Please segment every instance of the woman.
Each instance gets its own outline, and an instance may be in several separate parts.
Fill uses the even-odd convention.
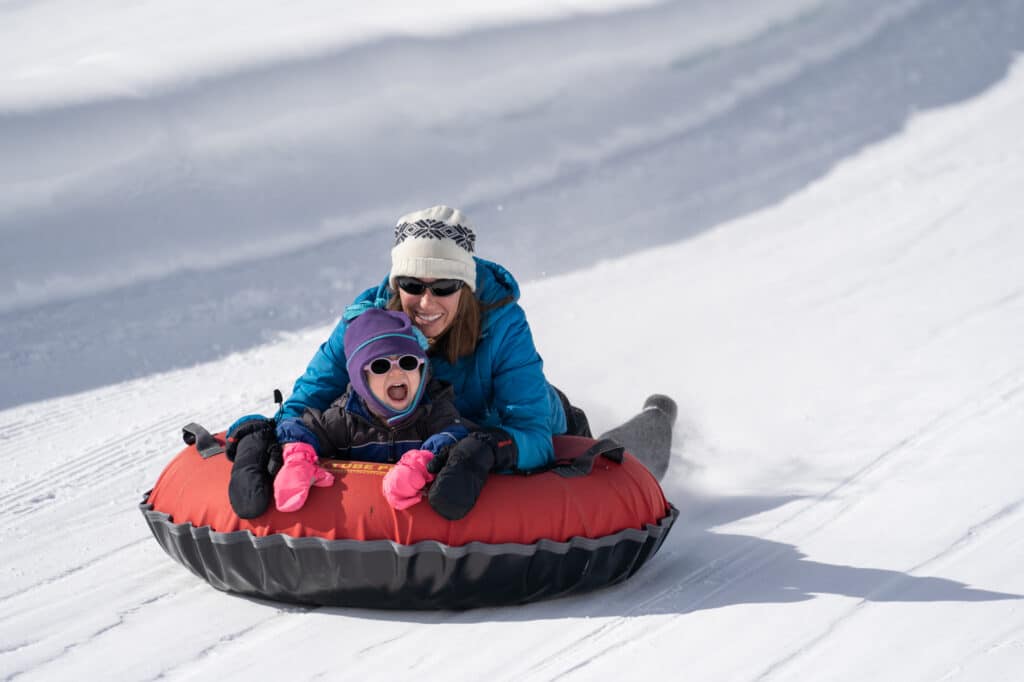
[[[404,215],[396,224],[391,273],[380,285],[366,290],[346,310],[339,324],[314,356],[304,374],[296,382],[292,394],[276,415],[276,422],[301,416],[306,408],[322,410],[343,393],[349,381],[344,352],[344,337],[349,322],[370,307],[404,311],[425,338],[434,377],[452,385],[459,414],[481,427],[432,464],[438,473],[430,494],[431,505],[448,518],[461,518],[472,506],[490,470],[535,470],[553,463],[552,435],[567,432],[566,412],[568,408],[573,433],[583,432],[582,414],[563,403],[564,397],[548,384],[523,309],[518,305],[519,287],[510,273],[498,264],[474,257],[475,234],[462,212],[442,205]]]

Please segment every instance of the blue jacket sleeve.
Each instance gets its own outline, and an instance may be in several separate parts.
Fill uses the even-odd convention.
[[[288,443],[301,442],[311,445],[316,451],[319,457],[321,450],[319,440],[317,436],[301,419],[289,417],[278,421],[276,429],[276,435],[279,443],[283,445]]]
[[[525,314],[517,304],[505,313],[509,317],[497,332],[502,337],[494,340],[492,369],[493,383],[493,397],[492,406],[497,412],[501,427],[515,439],[518,450],[518,469],[531,470],[550,465],[554,460],[548,384],[543,373],[543,362],[535,347]]]
[[[430,436],[421,444],[421,449],[430,450],[436,454],[448,445],[452,445],[468,435],[469,431],[464,424],[456,423],[446,427],[441,431]]]
[[[324,411],[336,399],[344,393],[349,382],[349,378],[346,366],[343,342],[344,334],[347,323],[343,318],[327,340],[320,347],[312,359],[303,375],[298,378],[294,385],[292,394],[282,405],[275,417],[278,422],[289,417],[300,419],[306,407]]]

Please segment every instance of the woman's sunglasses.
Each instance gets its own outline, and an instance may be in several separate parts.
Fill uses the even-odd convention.
[[[415,296],[421,296],[428,288],[432,295],[438,297],[446,297],[451,295],[460,290],[465,284],[464,280],[454,279],[442,279],[427,283],[416,278],[408,277],[397,277],[396,281],[399,288],[409,294]]]
[[[395,364],[403,371],[412,371],[418,369],[423,363],[422,359],[413,355],[407,354],[399,357],[395,360],[385,357],[375,359],[364,368],[376,375],[384,375],[390,372]]]

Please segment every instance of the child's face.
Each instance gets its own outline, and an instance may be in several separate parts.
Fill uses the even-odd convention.
[[[383,403],[397,411],[401,411],[409,407],[413,400],[419,387],[421,379],[420,367],[421,361],[413,356],[401,356],[393,355],[375,359],[370,366],[383,368],[390,359],[390,366],[385,373],[381,374],[376,373],[370,369],[365,370],[367,384],[374,395]],[[415,369],[405,370],[400,367],[400,362],[408,366],[412,365],[415,360]]]

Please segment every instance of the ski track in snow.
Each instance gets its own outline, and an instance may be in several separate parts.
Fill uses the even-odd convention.
[[[226,634],[194,653],[191,660],[178,666],[174,666],[163,670],[156,676],[150,679],[155,680],[164,679],[178,672],[185,672],[188,668],[203,664],[203,660],[215,651],[222,651],[225,646],[237,642],[241,642],[245,636],[259,632],[268,626],[272,626],[280,622],[281,618],[290,612],[280,611],[270,617]]]
[[[104,625],[89,633],[84,637],[65,644],[62,649],[55,654],[36,663],[37,666],[43,666],[50,665],[59,661],[77,650],[90,645],[109,632],[124,627],[131,616],[138,613],[146,607],[155,604],[169,595],[157,595],[157,596],[145,599],[126,608],[116,611],[116,618],[114,622]],[[22,647],[32,646],[35,642],[25,642]],[[7,679],[15,679],[20,675],[16,673]]]
[[[935,567],[956,554],[970,549],[975,543],[985,539],[987,533],[1019,521],[1024,510],[1024,497],[1003,508],[988,518],[970,528],[966,533],[936,555],[907,570],[907,575],[913,575]],[[861,599],[826,626],[821,632],[781,658],[766,669],[764,673],[758,676],[756,680],[770,680],[807,655],[828,639],[835,636],[842,626],[854,618],[879,597],[896,591],[900,585],[886,585],[871,594],[869,598]],[[1007,635],[1001,634],[994,637],[992,641],[1003,641]],[[1020,632],[1022,626],[1019,622],[1012,628],[1014,633]],[[993,646],[991,641],[984,644],[984,649],[989,649]]]
[[[65,580],[85,570],[92,569],[101,564],[106,563],[113,558],[119,558],[127,550],[131,550],[151,541],[150,536],[144,536],[114,548],[108,551],[94,555],[81,563],[71,565],[58,574],[48,577],[38,582],[20,587],[17,591],[0,594],[0,606],[14,598],[21,597],[34,591],[47,588],[57,583]]]
[[[1020,522],[1024,508],[1024,496],[1007,505],[989,517],[969,528],[965,533],[935,555],[906,570],[907,576],[917,575],[936,568],[955,555],[970,550],[975,543],[985,540],[988,534],[1009,525]],[[836,636],[842,626],[855,617],[880,597],[889,594],[896,593],[902,585],[898,583],[885,585],[857,602],[832,621],[820,632],[770,665],[756,680],[770,680],[807,655],[828,639]],[[997,641],[1005,639],[1005,633],[994,637]],[[1022,625],[1018,623],[1012,631],[1019,632]],[[989,648],[990,644],[986,643],[985,648]]]
[[[843,497],[839,494],[870,477],[885,473],[885,468],[891,465],[899,457],[921,451],[921,447],[941,436],[969,424],[992,411],[1004,407],[1024,390],[1024,371],[1016,369],[998,380],[977,390],[973,396],[956,406],[945,411],[880,454],[866,465],[809,505],[784,521],[779,526],[785,525],[821,503]],[[820,520],[818,524],[804,533],[806,537],[827,527],[859,502],[859,498],[854,496],[848,498],[833,511]]]

